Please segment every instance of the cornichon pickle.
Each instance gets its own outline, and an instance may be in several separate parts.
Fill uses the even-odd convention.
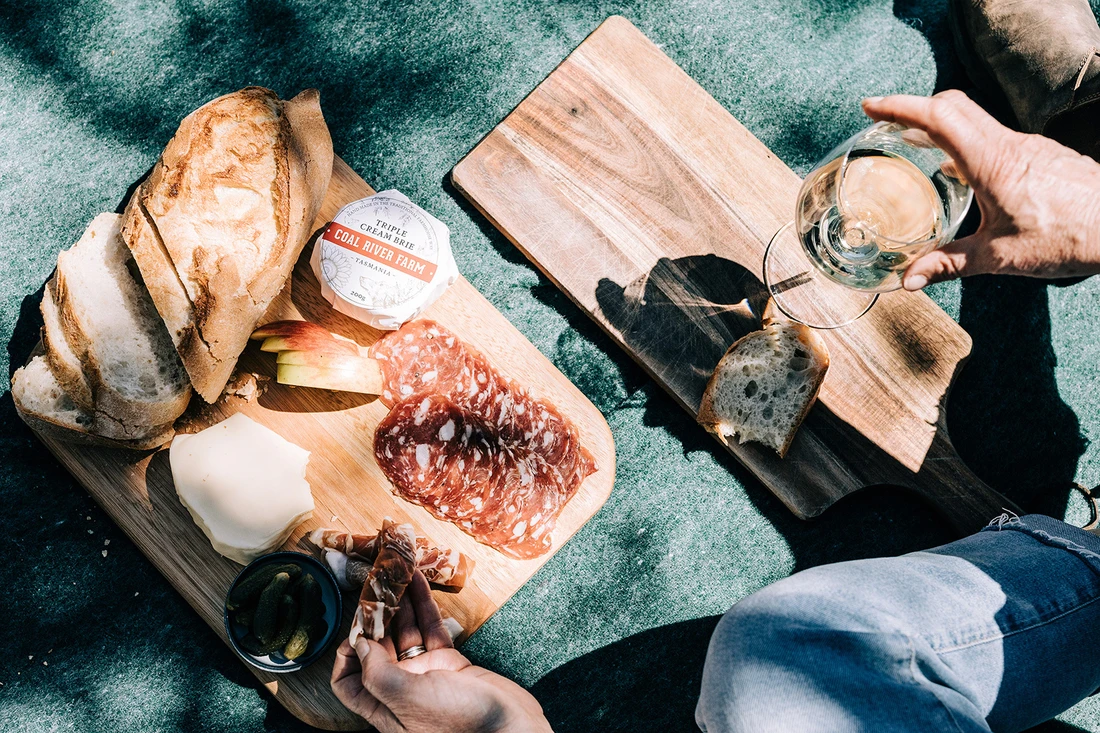
[[[291,579],[287,572],[280,572],[275,575],[267,586],[261,592],[252,624],[252,631],[262,644],[268,644],[273,640],[277,632],[279,606]]]
[[[297,627],[284,648],[283,655],[292,660],[302,655],[307,649],[311,635],[318,636],[323,630],[322,622],[325,609],[320,587],[312,576],[307,574],[297,584],[299,607],[299,614]]]
[[[277,649],[281,649],[287,644],[298,625],[299,615],[299,601],[291,595],[285,594],[281,600],[279,610],[278,631],[271,644]]]
[[[284,648],[283,653],[289,661],[296,659],[306,652],[309,642],[309,636],[305,628],[299,626],[294,632],[289,641]]]
[[[320,586],[312,575],[305,574],[299,582],[297,589],[299,605],[302,616],[308,616],[309,621],[316,621],[322,617],[325,609],[322,598],[322,594]]]
[[[299,587],[303,581],[308,578],[312,579],[312,577],[309,573],[305,573],[296,578],[292,578],[292,582],[288,588],[287,593],[297,597]]]
[[[241,647],[250,654],[257,656],[262,656],[270,654],[280,649],[272,643],[264,644],[252,633],[248,633],[239,642]]]
[[[236,585],[231,593],[226,605],[229,610],[235,610],[246,606],[251,602],[255,601],[275,576],[280,573],[287,573],[291,580],[297,580],[302,573],[301,567],[292,563],[268,565],[258,568],[244,578]]]
[[[249,606],[244,608],[241,608],[234,613],[234,617],[237,623],[250,627],[254,616],[255,610],[255,606]]]

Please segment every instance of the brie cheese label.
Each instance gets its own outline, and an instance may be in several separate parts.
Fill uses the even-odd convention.
[[[349,204],[341,209],[314,245],[311,263],[321,285],[322,293],[335,309],[378,328],[393,330],[415,317],[436,299],[459,275],[451,252],[448,227],[395,190],[388,190]]]

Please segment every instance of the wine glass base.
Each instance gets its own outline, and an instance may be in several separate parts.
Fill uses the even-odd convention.
[[[765,251],[763,269],[765,284],[776,307],[789,318],[815,329],[835,329],[851,323],[866,313],[876,302],[878,294],[854,289],[836,282],[820,271],[809,260],[792,222],[785,225],[776,232]]]

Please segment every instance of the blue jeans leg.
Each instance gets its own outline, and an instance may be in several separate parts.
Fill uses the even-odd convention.
[[[1050,518],[1035,515],[1002,519],[984,531],[945,546],[900,557],[840,563],[802,571],[738,602],[721,620],[710,643],[696,716],[700,728],[708,733],[743,731],[795,733],[822,731],[942,731],[1007,733],[1027,729],[1061,712],[1100,688],[1100,665],[1093,650],[1100,648],[1100,538]]]

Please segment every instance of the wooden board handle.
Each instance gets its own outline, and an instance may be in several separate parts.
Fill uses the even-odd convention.
[[[933,504],[945,517],[956,532],[965,535],[978,531],[999,515],[1007,511],[1020,515],[1024,513],[1015,503],[990,487],[965,464],[954,447],[945,429],[941,427],[933,441],[920,471],[916,474],[912,488]]]

